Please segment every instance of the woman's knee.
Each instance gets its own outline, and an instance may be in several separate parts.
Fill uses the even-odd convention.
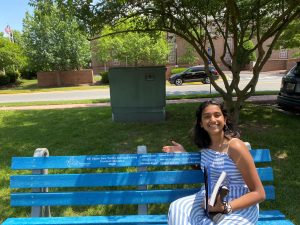
[[[195,197],[193,196],[188,196],[186,197],[180,198],[174,201],[170,204],[169,211],[171,212],[182,213],[186,213],[190,212],[191,209],[193,205]]]

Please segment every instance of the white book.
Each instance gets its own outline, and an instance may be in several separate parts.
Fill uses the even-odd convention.
[[[211,206],[214,206],[216,201],[216,198],[218,194],[220,188],[223,182],[226,177],[226,172],[224,171],[223,170],[219,177],[213,189],[212,193],[210,197],[209,203],[207,203]]]

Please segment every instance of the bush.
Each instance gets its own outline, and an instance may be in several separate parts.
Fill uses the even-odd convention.
[[[171,74],[176,74],[182,72],[188,68],[182,67],[175,67],[177,68],[172,68],[171,70]]]
[[[0,86],[3,86],[9,84],[10,80],[10,79],[7,75],[3,74],[5,73],[0,71]]]
[[[21,71],[21,77],[24,79],[30,79],[28,80],[32,79],[36,79],[37,77],[37,72],[32,70],[26,69],[25,69]]]
[[[10,71],[12,72],[7,72],[6,75],[7,76],[9,77],[9,83],[16,83],[16,82],[20,77],[20,72],[18,71]]]
[[[104,84],[109,84],[108,73],[108,71],[100,73],[101,77],[101,83]]]

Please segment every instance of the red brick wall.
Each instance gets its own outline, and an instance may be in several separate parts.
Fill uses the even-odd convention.
[[[264,71],[281,70],[286,70],[286,64],[287,60],[277,59],[269,59],[265,64],[262,69],[261,71],[264,72]]]
[[[289,70],[294,66],[295,66],[297,62],[300,62],[300,58],[292,58],[294,59],[289,59],[287,62],[287,68],[285,69]]]
[[[296,66],[296,62],[300,61],[300,58],[294,58],[292,59],[269,59],[266,63],[262,69],[262,72],[266,71],[281,70],[290,70],[295,64]]]
[[[38,85],[40,87],[47,87],[66,86],[70,86],[84,84],[89,84],[93,83],[93,72],[90,68],[85,70],[71,71],[63,71],[43,72],[39,72],[37,73]]]

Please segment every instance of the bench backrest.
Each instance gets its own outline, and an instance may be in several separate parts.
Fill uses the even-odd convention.
[[[11,206],[45,206],[78,205],[119,204],[133,204],[166,203],[171,202],[180,197],[196,193],[200,188],[203,182],[203,175],[201,170],[191,170],[190,165],[200,164],[201,157],[200,153],[151,153],[147,154],[129,154],[107,155],[65,156],[33,157],[13,157],[12,162],[12,170],[41,170],[50,169],[57,170],[57,173],[45,175],[32,174],[12,175],[10,180],[11,194]],[[256,163],[271,161],[270,152],[266,149],[249,150],[253,158]],[[273,172],[271,167],[259,167],[257,170],[262,181],[273,181]],[[274,187],[271,185],[265,185],[267,199],[275,199]],[[164,185],[163,188],[139,190],[136,186],[145,186],[147,185]],[[174,188],[174,184],[199,184],[194,188]],[[31,189],[35,190],[44,188],[49,188],[49,192],[31,192]],[[137,168],[144,168],[147,167],[149,171],[137,171]],[[92,187],[92,190],[81,190],[88,187]],[[120,187],[116,190],[111,190],[110,187]],[[115,171],[119,168],[124,171]],[[107,171],[110,167],[113,171]],[[68,189],[59,191],[63,188]],[[27,192],[23,191],[27,188]]]

